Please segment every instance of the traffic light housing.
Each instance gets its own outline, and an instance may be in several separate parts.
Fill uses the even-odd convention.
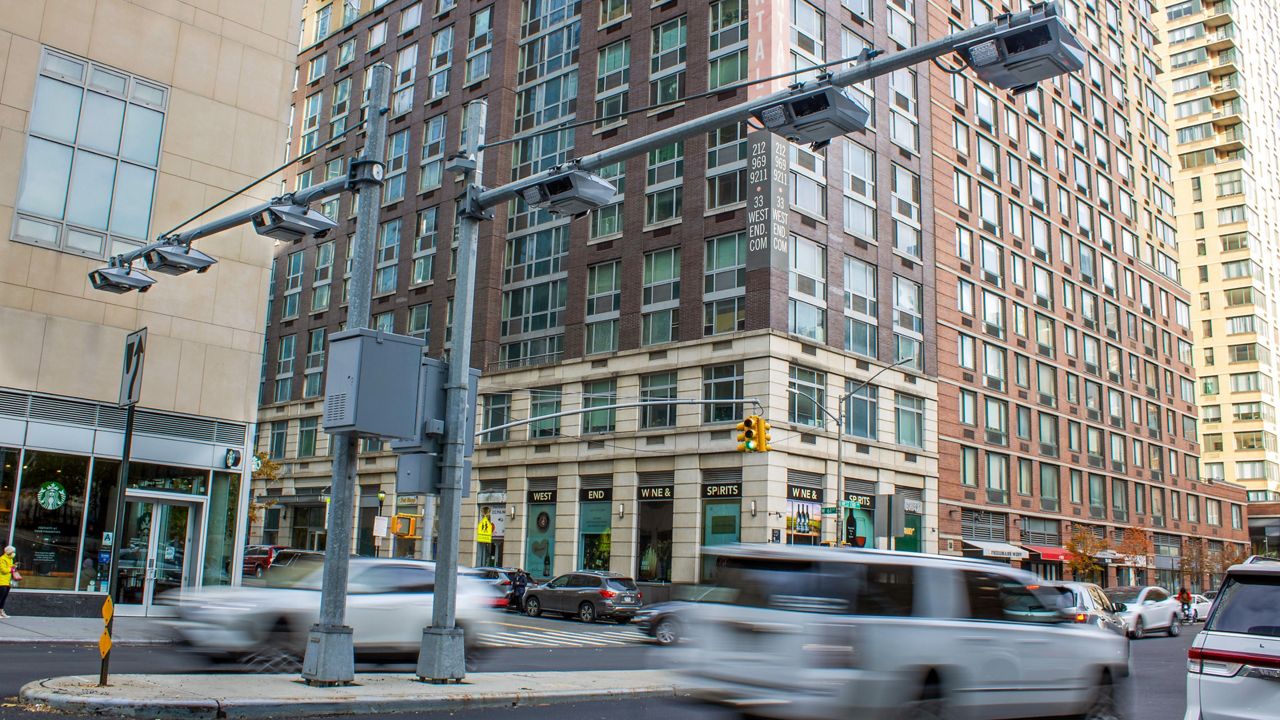
[[[393,516],[391,523],[391,533],[398,537],[415,537],[417,534],[417,522],[418,516],[403,513],[399,513]]]
[[[756,452],[758,449],[760,417],[753,415],[747,415],[737,426],[737,435],[738,445],[737,450],[740,452]]]
[[[767,420],[760,416],[756,416],[758,437],[756,452],[767,452],[771,450],[770,441],[771,443],[771,433],[770,435],[771,425]]]

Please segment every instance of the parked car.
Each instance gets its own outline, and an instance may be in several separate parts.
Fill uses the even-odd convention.
[[[636,613],[635,620],[640,631],[653,638],[659,645],[666,646],[680,642],[684,633],[682,612],[691,604],[701,602],[716,602],[720,598],[726,596],[726,591],[718,586],[688,586],[677,590],[676,599],[646,607]]]
[[[730,545],[705,550],[717,558],[717,582],[735,593],[727,603],[693,604],[688,609],[689,645],[674,651],[677,672],[691,683],[696,698],[725,706],[746,716],[814,720],[962,717],[968,719],[1085,715],[1089,718],[1113,718],[1122,702],[1118,687],[1129,674],[1128,639],[1088,623],[1076,623],[1063,609],[1070,598],[1030,573],[983,560],[888,551],[772,545]]]
[[[1216,599],[1216,598],[1220,590],[1214,590],[1206,591],[1202,596],[1211,602]]]
[[[216,659],[239,660],[256,670],[283,672],[299,669],[309,630],[318,618],[322,569],[314,566],[310,574],[288,587],[226,587],[168,592],[166,600],[176,606],[177,618],[168,622],[182,642],[196,652]],[[410,659],[417,656],[423,628],[431,623],[435,574],[434,563],[410,560],[353,558],[350,565],[346,622],[352,629],[356,655],[362,659]],[[487,620],[493,617],[495,604],[501,599],[491,586],[464,574],[458,578],[457,615],[459,625],[464,628],[469,662],[474,660],[479,635]]]
[[[1206,620],[1212,605],[1212,600],[1201,594],[1192,594],[1191,614],[1193,622],[1200,622]]]
[[[1061,582],[1059,586],[1070,592],[1069,604],[1065,608],[1069,613],[1074,613],[1076,622],[1091,624],[1114,633],[1127,638],[1128,631],[1125,621],[1119,616],[1119,607],[1111,601],[1100,587],[1093,583],[1073,582]]]
[[[1252,559],[1246,563],[1230,567],[1203,630],[1195,637],[1188,653],[1187,704],[1185,720],[1233,720],[1274,718],[1279,701],[1277,680],[1280,676],[1280,562]]]
[[[271,565],[274,558],[280,551],[285,550],[285,546],[273,545],[252,545],[246,547],[242,567],[243,577],[248,578],[262,578]]]
[[[471,575],[492,586],[506,598],[508,608],[514,599],[512,595],[515,575],[520,571],[516,568],[492,567],[478,567],[474,568],[461,568],[460,572]]]
[[[525,613],[534,618],[546,611],[575,616],[583,622],[593,622],[598,619],[610,619],[626,624],[642,608],[642,595],[633,579],[614,573],[598,571],[580,571],[558,576],[546,584],[532,586],[525,591]]]
[[[1181,606],[1177,599],[1160,587],[1152,586],[1126,586],[1106,589],[1105,593],[1112,603],[1125,606],[1118,614],[1124,621],[1131,638],[1142,638],[1150,631],[1163,629],[1169,636],[1176,636],[1181,632],[1180,622]]]

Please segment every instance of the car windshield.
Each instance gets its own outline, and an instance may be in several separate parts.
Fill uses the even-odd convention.
[[[617,591],[635,591],[638,589],[633,579],[625,578],[608,578],[606,584],[608,588]]]
[[[1132,603],[1136,601],[1142,590],[1141,588],[1118,588],[1116,589],[1109,589],[1104,591],[1108,598],[1114,603]]]
[[[1280,637],[1280,577],[1231,576],[1220,592],[1207,626],[1207,630]]]

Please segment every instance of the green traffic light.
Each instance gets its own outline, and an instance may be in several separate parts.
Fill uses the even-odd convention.
[[[755,443],[752,441],[745,442],[745,446],[748,451],[754,451],[756,447]]]

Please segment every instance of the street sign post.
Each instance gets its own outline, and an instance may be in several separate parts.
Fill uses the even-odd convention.
[[[821,514],[825,516],[828,515],[834,515],[838,514],[838,508],[832,507],[821,507]]]
[[[129,467],[136,406],[140,399],[141,387],[147,340],[147,328],[144,327],[126,336],[119,395],[119,405],[127,407],[120,465],[115,496],[113,529],[110,534],[111,542],[106,542],[108,533],[104,533],[104,546],[109,547],[107,594],[102,611],[105,627],[99,643],[101,658],[99,686],[106,686],[109,678],[109,667],[114,619],[113,602],[118,590],[118,565],[120,548],[114,546],[114,539],[123,536],[123,523],[125,508],[125,496],[129,474]]]

